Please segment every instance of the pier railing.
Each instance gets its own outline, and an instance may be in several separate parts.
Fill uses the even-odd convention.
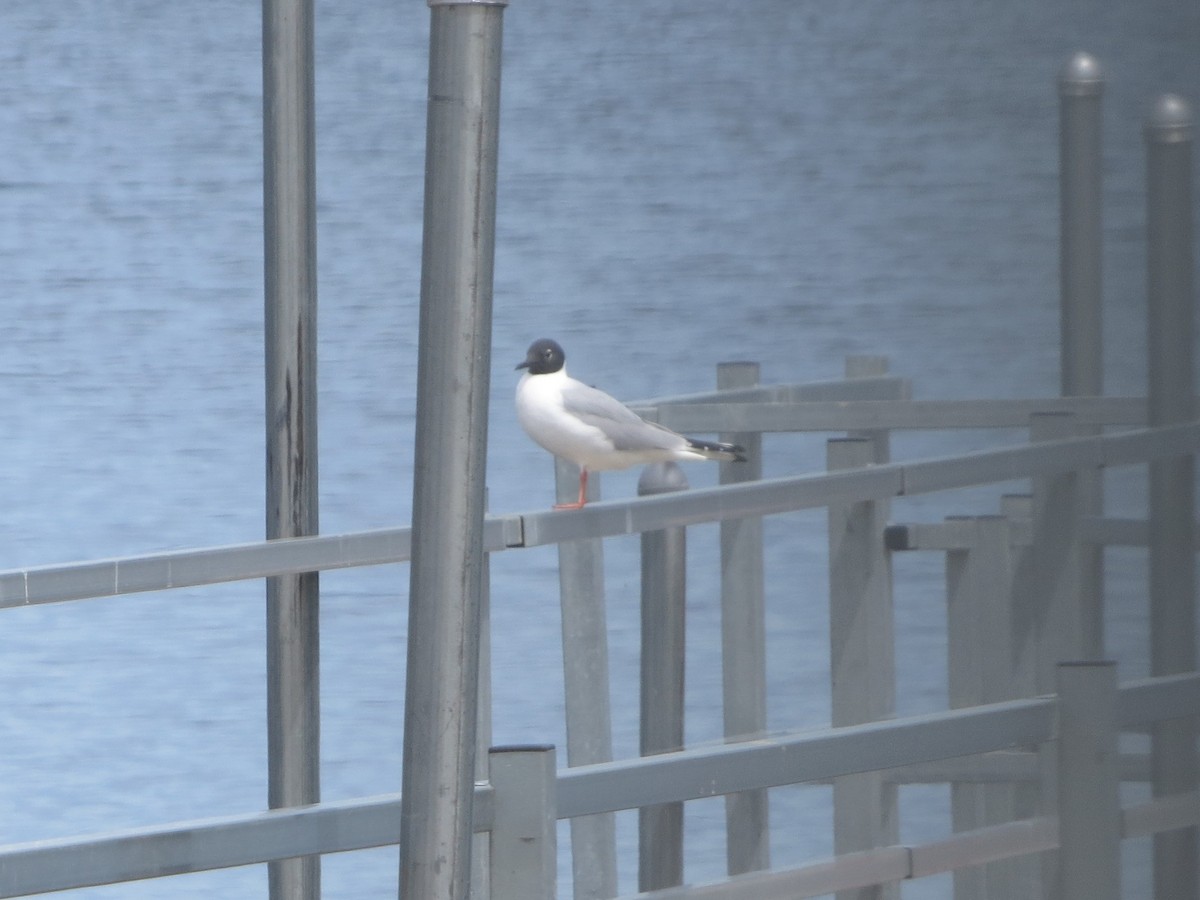
[[[718,368],[718,392],[644,404],[641,412],[679,430],[720,433],[750,448],[751,463],[723,467],[720,486],[686,491],[669,470],[650,469],[635,500],[594,502],[580,511],[501,514],[485,519],[482,543],[487,554],[553,544],[560,548],[568,743],[562,770],[552,747],[494,748],[483,754],[472,810],[474,830],[488,839],[473,894],[503,900],[547,898],[555,894],[555,821],[571,819],[575,896],[614,897],[618,893],[612,815],[618,809],[642,809],[639,887],[645,897],[798,897],[837,891],[840,900],[894,897],[901,880],[954,870],[956,898],[1049,896],[1109,900],[1119,892],[1119,841],[1154,833],[1154,890],[1162,898],[1196,895],[1196,828],[1200,821],[1196,745],[1200,694],[1195,655],[1195,457],[1200,441],[1194,398],[1190,109],[1176,97],[1162,98],[1148,124],[1149,379],[1146,399],[1079,396],[1099,392],[1099,73],[1089,57],[1073,59],[1063,79],[1063,398],[1023,400],[921,401],[875,357],[851,360],[845,380],[816,385],[758,386],[756,365],[737,362]],[[397,844],[401,834],[400,798],[386,795],[0,847],[0,896],[9,897]],[[0,572],[0,608],[409,561],[414,541],[409,528],[320,535]],[[799,734],[767,733],[762,517],[818,507],[828,509],[831,727]],[[720,521],[724,744],[681,748],[682,698],[678,646],[686,584],[680,570],[688,526]],[[893,555],[923,550],[945,553],[950,710],[911,718],[895,718]],[[644,670],[641,759],[612,760],[601,556],[604,537],[643,535],[643,654],[661,664]],[[1120,685],[1104,657],[1100,568],[1104,546],[1147,546],[1150,679]],[[784,871],[771,868],[768,791],[777,785],[832,783],[834,859]],[[716,795],[726,796],[727,881],[684,887],[680,803]],[[933,459],[892,460],[889,435],[898,429],[1029,428],[1029,443]],[[900,497],[1026,480],[1029,492],[1001,498],[1000,508],[935,523],[891,521],[891,503]],[[897,784],[949,783],[954,835],[911,847],[898,841]],[[762,479],[762,435],[790,431],[832,432],[824,473]],[[1145,521],[1105,517],[1099,472],[1118,466],[1147,466],[1151,491]],[[313,866],[303,880],[273,879],[273,894],[311,898],[319,889]],[[1117,789],[1120,781],[1150,781],[1154,800],[1122,809]],[[1151,732],[1148,756],[1118,753],[1117,734],[1125,729]],[[314,771],[316,743],[305,738],[282,753],[297,770]],[[284,687],[288,669],[268,676]]]
[[[818,781],[857,792],[860,802],[834,808],[845,829],[862,831],[863,802],[877,813],[899,782],[950,781],[963,798],[991,791],[991,812],[955,821],[961,833],[924,847],[903,847],[880,831],[874,845],[787,873],[749,866],[718,887],[666,890],[661,896],[753,896],[767,884],[790,897],[890,882],[1051,849],[1077,847],[1061,829],[1077,812],[1062,807],[1073,794],[1063,787],[1080,767],[1059,767],[1030,747],[1064,739],[1065,696],[1015,700],[1030,666],[979,668],[988,641],[1054,676],[1057,646],[1083,640],[1078,628],[1059,631],[1055,646],[1016,647],[1011,643],[1037,621],[966,635],[973,614],[1002,618],[1017,595],[996,575],[1016,568],[995,562],[994,554],[1028,552],[1032,537],[1052,526],[1066,544],[1147,541],[1145,523],[1076,516],[1073,525],[1037,499],[1009,504],[1011,516],[896,525],[872,531],[845,527],[848,521],[878,521],[876,506],[897,497],[1028,478],[1037,492],[1075,473],[1194,455],[1200,447],[1200,421],[1148,429],[1138,426],[1146,406],[1140,399],[1011,401],[994,404],[989,421],[960,402],[830,400],[840,390],[861,397],[867,381],[768,389],[780,429],[874,431],[882,428],[937,427],[942,405],[946,423],[1011,427],[1025,416],[1096,423],[1119,423],[1121,431],[1055,439],[937,459],[874,463],[873,437],[831,439],[831,449],[848,443],[865,464],[826,472],[594,503],[579,511],[542,511],[488,517],[484,537],[489,553],[550,544],[570,545],[622,534],[652,535],[706,521],[729,521],[825,506],[831,511],[831,622],[834,660],[891,633],[891,602],[858,607],[878,586],[838,571],[838,558],[860,573],[891,553],[937,548],[954,557],[949,632],[968,661],[950,665],[951,701],[966,708],[909,719],[869,721],[795,735],[744,734],[744,742],[677,750],[637,759],[577,766],[555,773],[553,749],[510,748],[491,752],[489,783],[477,789],[476,831],[491,833],[491,897],[552,896],[554,831],[546,819],[596,817],[624,808],[657,808],[712,795],[746,796],[782,784]],[[397,843],[399,800],[392,795],[0,848],[0,896],[12,896]],[[409,555],[409,529],[401,528],[154,554],[0,573],[0,607],[109,596],[333,568],[403,562]],[[1116,693],[1119,715],[1087,732],[1111,748],[1116,730],[1142,727],[1200,710],[1200,680],[1190,674],[1116,686],[1107,668],[1082,666]],[[762,428],[765,409],[758,394],[735,400],[714,396],[657,405],[657,418],[709,416],[703,431]],[[1124,810],[1116,838],[1197,824],[1200,803],[1193,789]],[[876,660],[847,670],[834,695],[834,718],[887,703],[894,685]],[[1049,778],[1057,783],[1057,806],[1037,799],[1036,815],[1011,819],[1015,794]],[[1113,756],[1112,765],[1088,778],[1146,778],[1146,760]],[[965,572],[978,566],[973,583],[992,586],[993,598],[966,607]],[[657,719],[676,699],[651,693],[644,717]],[[753,690],[762,659],[739,663]],[[999,702],[971,694],[971,683],[1008,696]],[[896,393],[896,379],[874,379],[873,389]],[[1050,615],[1055,608],[1052,591],[1036,616]],[[1008,529],[990,546],[987,525]],[[854,608],[865,615],[837,630]],[[980,753],[976,761],[937,762]],[[668,829],[646,840],[673,840]],[[566,647],[566,665],[582,649]],[[661,552],[644,566],[668,563]],[[825,399],[778,400],[816,394]],[[726,686],[740,696],[746,684]]]

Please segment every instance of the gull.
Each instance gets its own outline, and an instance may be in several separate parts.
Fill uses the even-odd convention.
[[[589,471],[624,469],[634,465],[676,460],[744,461],[743,448],[732,444],[703,441],[680,435],[658,424],[646,421],[610,395],[570,377],[566,371],[564,350],[556,341],[544,338],[535,341],[529,348],[525,359],[515,369],[526,369],[516,388],[516,410],[519,423],[533,441],[552,454],[576,464],[580,469],[579,492],[577,502],[555,505],[555,509],[580,509],[585,505]]]

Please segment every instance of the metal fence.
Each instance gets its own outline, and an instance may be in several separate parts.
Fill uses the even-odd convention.
[[[1078,471],[1173,459],[1200,450],[1200,423],[1130,429],[1144,405],[1136,400],[1052,401],[1046,419],[1094,422],[1107,411],[1128,430],[1058,439],[934,460],[875,463],[877,437],[832,439],[830,472],[595,503],[578,512],[547,511],[488,517],[486,547],[493,553],[553,543],[579,546],[606,536],[641,532],[649,542],[643,571],[651,585],[682,584],[651,572],[676,564],[660,537],[700,521],[733,521],[799,509],[828,507],[831,526],[831,622],[835,667],[834,720],[841,728],[783,736],[741,731],[745,742],[572,767],[555,775],[553,748],[492,750],[490,784],[476,790],[475,829],[491,833],[491,897],[552,896],[555,817],[582,820],[627,808],[659,809],[702,796],[756,796],[777,784],[830,782],[848,798],[835,805],[835,821],[851,840],[871,821],[871,846],[839,852],[839,859],[793,871],[737,875],[721,887],[669,890],[659,896],[805,896],[925,875],[1060,847],[1091,855],[1097,835],[1092,822],[1081,845],[1059,825],[1082,813],[1064,804],[1089,802],[1111,790],[1094,779],[1147,778],[1146,760],[1117,760],[1114,734],[1200,709],[1200,678],[1194,675],[1158,678],[1121,687],[1116,700],[1087,701],[1082,733],[1065,731],[1067,697],[1020,700],[1017,680],[1036,673],[1024,690],[1031,695],[1063,686],[1040,682],[1038,672],[1054,674],[1060,647],[1082,639],[1079,628],[1062,627],[1079,596],[1054,598],[1049,583],[1023,585],[1046,600],[1026,610],[1036,619],[993,628],[1013,611],[1013,554],[1029,553],[1047,529],[1068,546],[1148,539],[1142,522],[1063,516],[1039,494],[1058,497]],[[385,845],[399,840],[399,798],[394,795],[0,848],[0,897]],[[354,534],[290,539],[0,573],[0,603],[6,607],[407,560],[408,528]],[[890,636],[892,610],[884,588],[869,572],[896,552],[943,550],[951,560],[950,640],[961,656],[951,663],[951,699],[962,710],[884,722],[893,686],[886,653],[869,653]],[[891,428],[936,423],[936,403],[828,399],[834,393],[906,392],[895,378],[761,390],[823,399],[778,401],[781,422],[804,420],[805,429],[828,430],[815,413],[836,401],[838,429],[870,430],[885,415]],[[1034,494],[1008,515],[883,527],[879,509],[893,498],[1019,478],[1033,478]],[[952,782],[958,796],[955,837],[924,847],[900,847],[882,823],[894,821],[894,787],[907,780]],[[1200,798],[1192,788],[1127,810],[1106,840],[1198,824]],[[692,417],[701,405],[729,426],[760,401],[758,395],[730,403],[713,396],[659,405],[658,418]],[[1058,800],[1012,822],[1020,793],[1057,772]],[[726,689],[736,701],[760,688],[762,656],[734,665]],[[646,721],[662,720],[683,697],[651,687],[643,711]],[[1099,694],[1116,690],[1110,670],[1102,665],[1069,670]],[[665,847],[682,836],[660,826],[647,831],[648,861],[670,858]],[[1099,741],[1106,763],[1093,773],[1070,748],[1078,741]],[[1009,402],[990,424],[1009,427],[1039,402]],[[602,617],[603,598],[578,589],[563,597],[595,608],[565,615]],[[606,859],[604,827],[576,838],[596,842],[583,859]],[[587,657],[588,633],[575,631],[579,646],[563,648],[568,667]],[[731,829],[743,828],[761,804],[731,806]],[[1117,718],[1091,720],[1096,703],[1117,703]],[[988,755],[930,772],[933,762],[969,754]],[[1062,768],[1051,750],[1010,752],[1057,739]],[[680,590],[649,590],[661,602],[682,599]],[[964,407],[949,401],[944,420],[953,421]],[[585,717],[580,696],[568,697],[568,707]],[[732,540],[725,553],[761,553],[761,545],[742,552]],[[1066,787],[1073,778],[1093,779],[1081,790]],[[751,834],[766,834],[765,823],[750,821]],[[737,652],[736,635],[730,635],[725,652]],[[670,615],[646,617],[666,628]],[[1023,634],[1033,646],[1012,646]]]

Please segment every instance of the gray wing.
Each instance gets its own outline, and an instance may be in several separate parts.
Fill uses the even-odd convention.
[[[619,451],[638,451],[656,449],[669,450],[684,449],[687,445],[686,439],[672,431],[655,423],[646,422],[614,398],[604,392],[579,382],[573,382],[563,392],[564,409],[585,423],[601,430]]]

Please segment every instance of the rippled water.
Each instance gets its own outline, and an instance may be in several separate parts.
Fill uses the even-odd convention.
[[[1106,67],[1106,390],[1121,395],[1144,390],[1142,120],[1152,96],[1165,89],[1200,97],[1200,13],[1192,3],[1016,2],[986,5],[927,0],[829,6],[795,0],[573,3],[514,0],[506,19],[489,476],[491,509],[509,512],[551,502],[551,465],[517,430],[511,413],[512,369],[533,337],[552,335],[567,347],[572,373],[627,399],[706,389],[719,360],[756,359],[770,382],[837,378],[847,353],[885,354],[923,398],[1052,395],[1057,389],[1057,72],[1072,50],[1090,49]],[[258,539],[263,529],[260,7],[256,3],[57,2],[0,6],[0,297],[6,316],[0,458],[4,567]],[[250,584],[4,612],[0,650],[0,840],[12,841],[257,809],[265,804],[262,585]],[[406,523],[410,514],[428,13],[424,3],[317,3],[322,530],[332,532]],[[398,789],[407,568],[386,567],[323,576],[323,794],[332,799]],[[497,742],[563,740],[553,550],[502,554],[493,562]],[[794,515],[767,523],[772,728],[820,726],[828,717],[822,516]],[[927,557],[897,563],[901,711],[943,706],[940,563]],[[694,534],[689,737],[701,742],[720,731],[712,554],[715,528]],[[617,751],[636,749],[636,541],[607,545]],[[792,863],[830,852],[820,792],[779,792],[775,860]],[[229,897],[261,894],[266,874],[250,869],[80,893],[89,897]],[[326,859],[326,897],[393,896],[395,850]],[[700,803],[690,821],[694,880],[718,875],[720,805]],[[1115,610],[1109,634],[1124,673],[1144,672],[1144,621],[1129,603]],[[768,439],[769,475],[823,467],[819,438]],[[906,839],[940,833],[944,801],[932,790],[905,793]],[[898,518],[992,511],[991,493],[906,504]],[[949,452],[1011,436],[898,437],[897,455]],[[1139,588],[1137,554],[1113,553],[1111,583]],[[946,897],[945,879],[906,886],[905,897]],[[632,495],[637,472],[605,478],[607,496]],[[1137,508],[1137,476],[1115,493]],[[712,483],[714,471],[690,467],[692,484]]]

